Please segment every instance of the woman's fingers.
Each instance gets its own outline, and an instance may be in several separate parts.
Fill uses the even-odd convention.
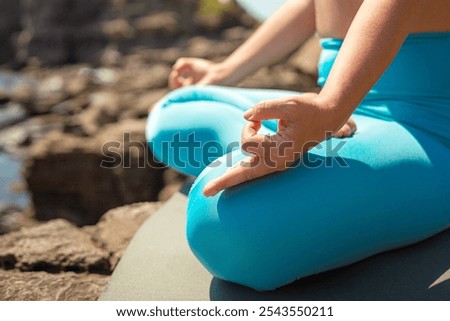
[[[210,68],[212,64],[210,61],[204,59],[192,58],[181,58],[173,65],[171,73],[169,77],[169,86],[173,89],[185,86],[194,85],[194,84],[203,85],[211,84],[215,81],[211,77],[207,77]]]
[[[264,142],[265,136],[258,134],[258,131],[261,127],[261,122],[248,121],[244,126],[242,131],[241,138],[241,149],[249,153],[253,154],[257,154],[257,150],[260,144]]]
[[[192,64],[190,60],[186,58],[179,58],[172,68],[171,72],[169,76],[169,87],[173,89],[185,86],[192,85],[194,82],[194,72]]]
[[[186,77],[187,75],[187,73],[183,74],[179,73],[181,72],[177,70],[172,70],[169,76],[169,86],[171,89],[175,89],[181,87],[186,86],[189,79],[191,79],[191,83],[192,81],[192,77]]]
[[[292,109],[296,108],[294,104],[290,104],[289,101],[278,99],[263,101],[255,105],[244,113],[244,119],[252,121],[259,121],[273,119],[290,119],[292,115]]]
[[[244,127],[242,134],[242,149],[253,154],[225,172],[222,176],[208,183],[203,190],[204,196],[214,196],[220,191],[247,181],[273,173],[287,168],[294,160],[293,145],[289,145],[289,141],[283,141],[282,136],[277,133],[271,136],[258,134],[258,131],[261,127],[261,122],[257,121],[249,121]]]
[[[355,122],[351,117],[340,129],[333,133],[333,137],[340,138],[350,137],[356,132],[357,128],[357,126]]]
[[[267,175],[275,171],[275,169],[266,166],[265,162],[261,161],[258,156],[254,157],[249,157],[240,162],[238,165],[225,172],[222,176],[208,183],[203,190],[203,194],[206,196],[213,196],[220,192],[220,191],[237,185],[250,180]]]

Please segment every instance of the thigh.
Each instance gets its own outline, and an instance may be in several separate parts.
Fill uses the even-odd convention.
[[[188,87],[173,91],[156,104],[149,115],[146,131],[147,140],[153,153],[158,160],[186,174],[197,176],[210,162],[234,149],[239,148],[241,131],[245,123],[242,113],[259,101],[294,94],[293,92],[274,90],[252,89],[245,89],[226,87],[205,86],[203,87]],[[266,121],[261,132],[268,133],[276,129],[276,121]]]
[[[450,166],[447,161],[450,156],[449,150],[423,133],[394,123],[361,116],[355,116],[359,130],[355,136],[347,139],[331,139],[311,150],[300,165],[294,168],[245,183],[220,193],[212,198],[206,198],[200,193],[207,182],[222,174],[227,167],[242,159],[243,155],[238,151],[224,156],[202,172],[190,192],[187,223],[187,237],[192,250],[204,265],[217,277],[249,286],[259,290],[272,289],[291,282],[298,278],[345,265],[383,251],[421,240],[447,227],[450,223]]]

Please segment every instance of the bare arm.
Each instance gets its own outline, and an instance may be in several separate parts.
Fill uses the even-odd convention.
[[[315,33],[315,21],[314,0],[289,0],[273,15],[261,25],[255,33],[231,55],[217,67],[224,73],[227,83],[234,83],[264,66],[275,62],[293,50]]]
[[[203,85],[231,85],[264,66],[277,61],[295,49],[315,32],[315,13],[313,0],[289,0],[273,15],[263,23],[253,35],[223,62],[215,63],[204,59],[192,58],[180,58],[173,67],[169,79],[169,87],[174,88],[196,84]]]
[[[318,98],[323,99],[335,110],[336,114],[330,129],[339,127],[348,118],[370,89],[388,67],[394,58],[408,34],[417,22],[424,7],[424,0],[365,0],[361,6],[349,29],[339,53],[325,85]]]
[[[327,81],[320,94],[307,94],[263,102],[256,105],[243,115],[248,121],[243,133],[242,141],[253,148],[247,152],[254,154],[245,163],[235,167],[217,179],[210,182],[205,186],[204,193],[207,197],[214,195],[220,191],[248,180],[286,169],[292,161],[327,137],[327,133],[332,132],[342,126],[373,85],[391,63],[409,32],[416,22],[423,8],[424,0],[365,0],[352,23]],[[268,141],[267,137],[256,133],[264,119],[280,119],[280,125],[276,134],[271,136],[269,140],[276,148],[271,149],[270,155],[266,155],[263,143]],[[288,150],[281,148],[286,142],[289,146]],[[270,163],[266,162],[267,157],[270,156]]]

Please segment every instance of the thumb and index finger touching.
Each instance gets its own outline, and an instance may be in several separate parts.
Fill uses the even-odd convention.
[[[193,73],[194,72],[192,62],[189,58],[179,58],[173,66],[169,76],[169,87],[173,89],[193,84],[194,80]]]
[[[220,177],[207,183],[203,191],[205,196],[213,196],[225,189],[259,177],[264,176],[279,170],[279,169],[265,162],[263,157],[256,152],[253,156],[248,157],[232,168],[227,171]],[[248,122],[244,127],[242,134],[242,139],[243,143],[253,142],[257,144],[260,144],[267,140],[267,136],[258,134],[258,131],[261,127],[261,121],[271,119],[282,119],[285,117],[290,117],[290,113],[289,108],[285,108],[284,104],[278,100],[270,100],[257,104],[244,113],[244,117]]]

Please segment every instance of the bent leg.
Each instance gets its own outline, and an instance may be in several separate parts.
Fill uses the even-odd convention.
[[[192,187],[189,199],[187,225],[187,238],[193,252],[211,273],[222,279],[241,284],[260,290],[274,289],[300,278],[349,264],[380,252],[417,242],[450,226],[450,163],[450,150],[423,133],[414,129],[406,129],[397,123],[379,120],[361,116],[355,116],[359,129],[358,134],[348,140],[330,139],[309,152],[306,160],[298,167],[254,180],[224,191],[211,198],[204,198],[202,190],[207,182],[221,175],[227,168],[224,156],[203,171]],[[240,151],[234,151],[232,155],[234,163],[244,158]],[[347,142],[340,150],[336,151],[340,142]],[[332,144],[331,148],[326,148],[327,143]]]
[[[196,176],[210,163],[217,158],[239,147],[241,132],[245,122],[242,116],[243,112],[258,102],[262,100],[297,94],[293,92],[277,90],[245,89],[225,87],[206,86],[202,87],[187,87],[173,91],[157,103],[150,114],[147,124],[146,134],[149,145],[155,157],[162,162],[183,173]],[[276,130],[276,121],[268,121],[263,123],[264,127],[262,132],[268,132]]]

